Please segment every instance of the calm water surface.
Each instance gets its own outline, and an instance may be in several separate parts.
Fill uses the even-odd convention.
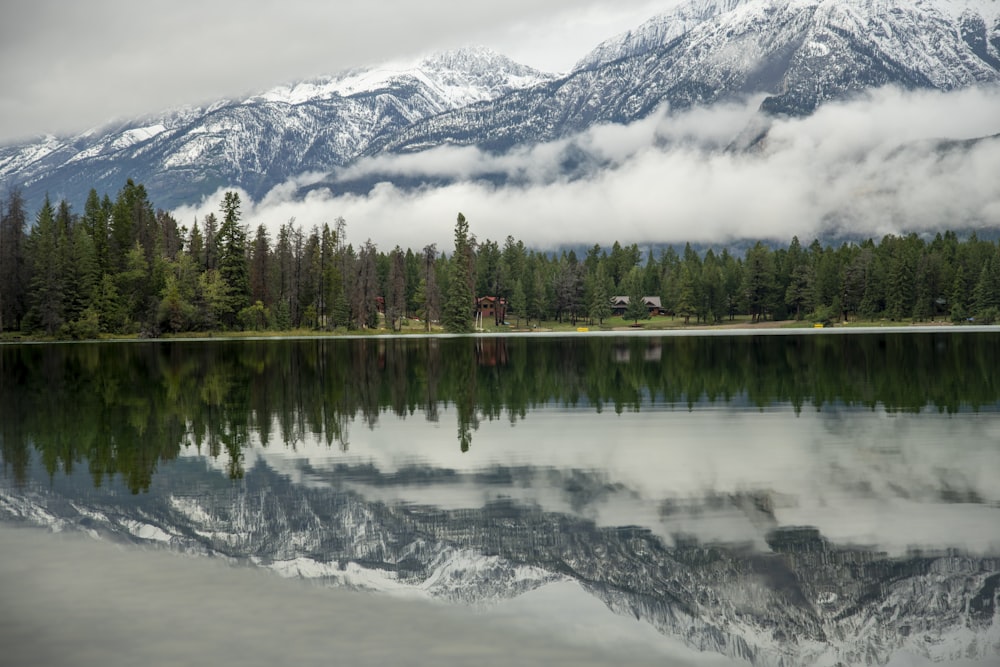
[[[408,664],[462,664],[518,648],[520,663],[608,664],[614,661],[679,665],[850,665],[997,664],[1000,653],[1000,375],[1000,334],[952,332],[824,336],[532,337],[181,342],[0,346],[0,543],[8,557],[0,582],[26,611],[54,607],[73,619],[86,616],[96,597],[112,599],[108,618],[129,618],[128,596],[111,586],[54,600],[45,595],[122,571],[163,582],[141,598],[160,615],[184,617],[205,581],[235,601],[252,589],[256,607],[285,610],[266,626],[292,642],[280,644],[289,661],[305,664],[330,633],[294,635],[287,606],[314,618],[385,603],[384,645],[408,646]],[[11,527],[26,524],[145,548],[114,552],[128,561],[110,570],[96,544],[69,543]],[[28,646],[58,633],[51,625],[20,621],[4,595],[5,645]],[[92,629],[126,661],[157,662],[164,658],[109,631],[109,620]],[[199,569],[214,559],[257,577],[251,587]],[[350,633],[338,650],[354,647],[353,664],[389,659]],[[411,621],[428,613],[456,614],[423,633]],[[222,650],[212,661],[254,665],[253,656]],[[234,604],[228,628],[247,626],[247,605]],[[341,588],[377,592],[345,604]],[[198,556],[164,561],[161,551]],[[528,636],[547,638],[534,653]],[[101,653],[90,664],[118,664]],[[448,603],[424,608],[413,599]],[[489,639],[470,639],[487,626]]]

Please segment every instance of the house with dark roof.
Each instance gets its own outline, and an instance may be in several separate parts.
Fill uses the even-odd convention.
[[[630,302],[630,296],[611,296],[612,316],[623,316]],[[644,296],[643,300],[650,315],[655,316],[660,315],[663,311],[660,296]]]

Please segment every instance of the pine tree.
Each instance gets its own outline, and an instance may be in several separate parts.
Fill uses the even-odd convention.
[[[388,288],[385,294],[386,318],[391,330],[398,331],[400,322],[405,315],[406,298],[405,271],[405,260],[404,255],[400,247],[396,246],[389,257],[390,263],[388,282]]]
[[[764,319],[772,303],[774,284],[774,267],[772,255],[769,249],[758,241],[753,247],[747,250],[745,266],[744,283],[744,294],[748,310],[754,323]]]
[[[269,264],[271,255],[269,235],[265,226],[262,224],[257,227],[256,234],[251,249],[251,254],[249,264],[249,277],[250,299],[254,301],[260,301],[268,307],[272,302],[268,287]]]
[[[6,328],[20,329],[22,321],[27,309],[27,298],[29,286],[26,227],[27,222],[23,197],[20,191],[15,189],[10,192],[6,200],[0,207],[0,267],[0,333]]]
[[[522,279],[518,278],[515,281],[510,303],[510,308],[514,313],[516,320],[516,325],[519,329],[522,315],[526,314],[527,306],[527,299]]]
[[[598,263],[595,273],[591,281],[590,299],[588,311],[588,315],[592,322],[603,324],[604,320],[611,316],[612,312],[611,303],[611,296],[608,292],[608,286],[609,280],[603,263]]]
[[[219,255],[219,274],[225,284],[228,304],[222,320],[228,327],[236,324],[236,314],[249,305],[250,290],[249,285],[249,274],[247,258],[247,238],[246,231],[240,224],[240,198],[236,192],[230,191],[225,193],[222,204],[223,222],[219,229],[218,237]]]
[[[32,277],[30,287],[31,312],[33,321],[49,335],[53,335],[58,331],[64,320],[64,270],[61,243],[65,240],[59,238],[55,212],[47,196],[37,216],[29,240]]]
[[[629,300],[623,316],[623,320],[630,320],[637,325],[639,320],[643,320],[650,319],[649,311],[644,298],[642,273],[638,267],[633,267],[624,280],[624,285],[627,289]]]
[[[455,229],[455,251],[453,255],[449,273],[448,290],[442,313],[442,322],[447,331],[454,333],[468,333],[472,331],[473,323],[474,295],[472,291],[472,282],[473,278],[471,257],[472,249],[470,241],[468,224],[464,215],[458,213]]]

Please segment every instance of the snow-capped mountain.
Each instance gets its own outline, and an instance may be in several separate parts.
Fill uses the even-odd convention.
[[[826,100],[838,99],[869,88],[890,85],[911,89],[949,89],[1000,82],[1000,2],[989,0],[924,0],[912,3],[895,0],[693,0],[652,19],[635,30],[607,41],[583,58],[567,77],[484,104],[429,118],[375,144],[370,151],[412,151],[439,144],[473,144],[501,150],[520,143],[564,137],[599,122],[626,123],[642,118],[665,103],[677,108],[710,104],[756,93],[767,95],[761,108],[772,113],[809,114]]]
[[[114,195],[128,177],[145,184],[153,202],[164,208],[194,202],[222,187],[241,187],[258,200],[275,186],[305,174],[324,174],[366,156],[423,150],[444,145],[472,145],[495,151],[567,137],[600,123],[630,123],[667,104],[676,109],[761,95],[764,113],[809,115],[821,104],[877,86],[945,90],[1000,83],[1000,0],[687,0],[631,31],[609,39],[581,58],[573,71],[560,77],[535,71],[487,50],[469,49],[437,55],[411,65],[381,67],[282,86],[239,100],[227,100],[65,138],[49,137],[27,144],[0,148],[0,183],[22,186],[29,204],[37,204],[46,192],[80,207],[90,187]]]
[[[367,148],[372,140],[428,117],[551,80],[553,76],[528,68],[485,48],[470,48],[433,55],[416,63],[389,65],[281,86],[241,100],[224,100],[203,108],[183,109],[114,127],[91,130],[68,139],[50,136],[31,144],[0,148],[0,181],[22,186],[29,202],[38,201],[46,192],[56,199],[65,198],[80,207],[91,186],[114,195],[128,177],[144,184],[157,205],[165,207],[192,201],[223,186],[241,186],[256,197],[297,174],[327,170],[345,164]]]

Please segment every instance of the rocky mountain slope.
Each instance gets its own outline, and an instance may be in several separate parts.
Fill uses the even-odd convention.
[[[663,104],[679,108],[722,101],[753,93],[767,93],[762,109],[771,113],[809,114],[825,101],[877,86],[947,90],[973,85],[1000,83],[1000,4],[989,0],[924,0],[916,3],[891,0],[694,0],[648,21],[634,31],[605,42],[580,61],[570,76],[485,103],[429,118],[375,143],[369,151],[410,151],[441,144],[473,144],[500,150],[522,143],[563,137],[600,122],[626,123],[644,117]]]
[[[222,187],[242,187],[257,201],[278,184],[316,180],[302,175],[328,172],[365,156],[418,151],[444,145],[473,145],[494,151],[570,136],[599,123],[630,123],[666,105],[676,109],[763,94],[763,112],[808,115],[824,102],[878,86],[945,90],[1000,83],[1000,1],[981,0],[690,0],[593,49],[564,77],[540,73],[487,50],[471,49],[437,55],[407,67],[384,67],[285,86],[240,100],[221,101],[203,108],[184,109],[71,137],[49,137],[23,145],[0,147],[0,183],[22,187],[29,203],[35,206],[46,193],[81,207],[90,187],[114,195],[128,177],[144,183],[156,205],[166,208],[194,202]]]
[[[433,55],[413,64],[384,66],[283,86],[240,100],[223,100],[206,107],[171,111],[158,116],[64,138],[50,136],[32,144],[0,147],[0,182],[21,186],[29,202],[36,203],[47,193],[55,199],[66,198],[80,210],[91,186],[114,195],[128,177],[144,184],[156,205],[167,208],[195,201],[221,187],[240,186],[257,198],[293,176],[340,167],[364,151],[377,136],[391,134],[422,119],[550,80],[552,76],[528,68],[486,49],[465,49]]]

